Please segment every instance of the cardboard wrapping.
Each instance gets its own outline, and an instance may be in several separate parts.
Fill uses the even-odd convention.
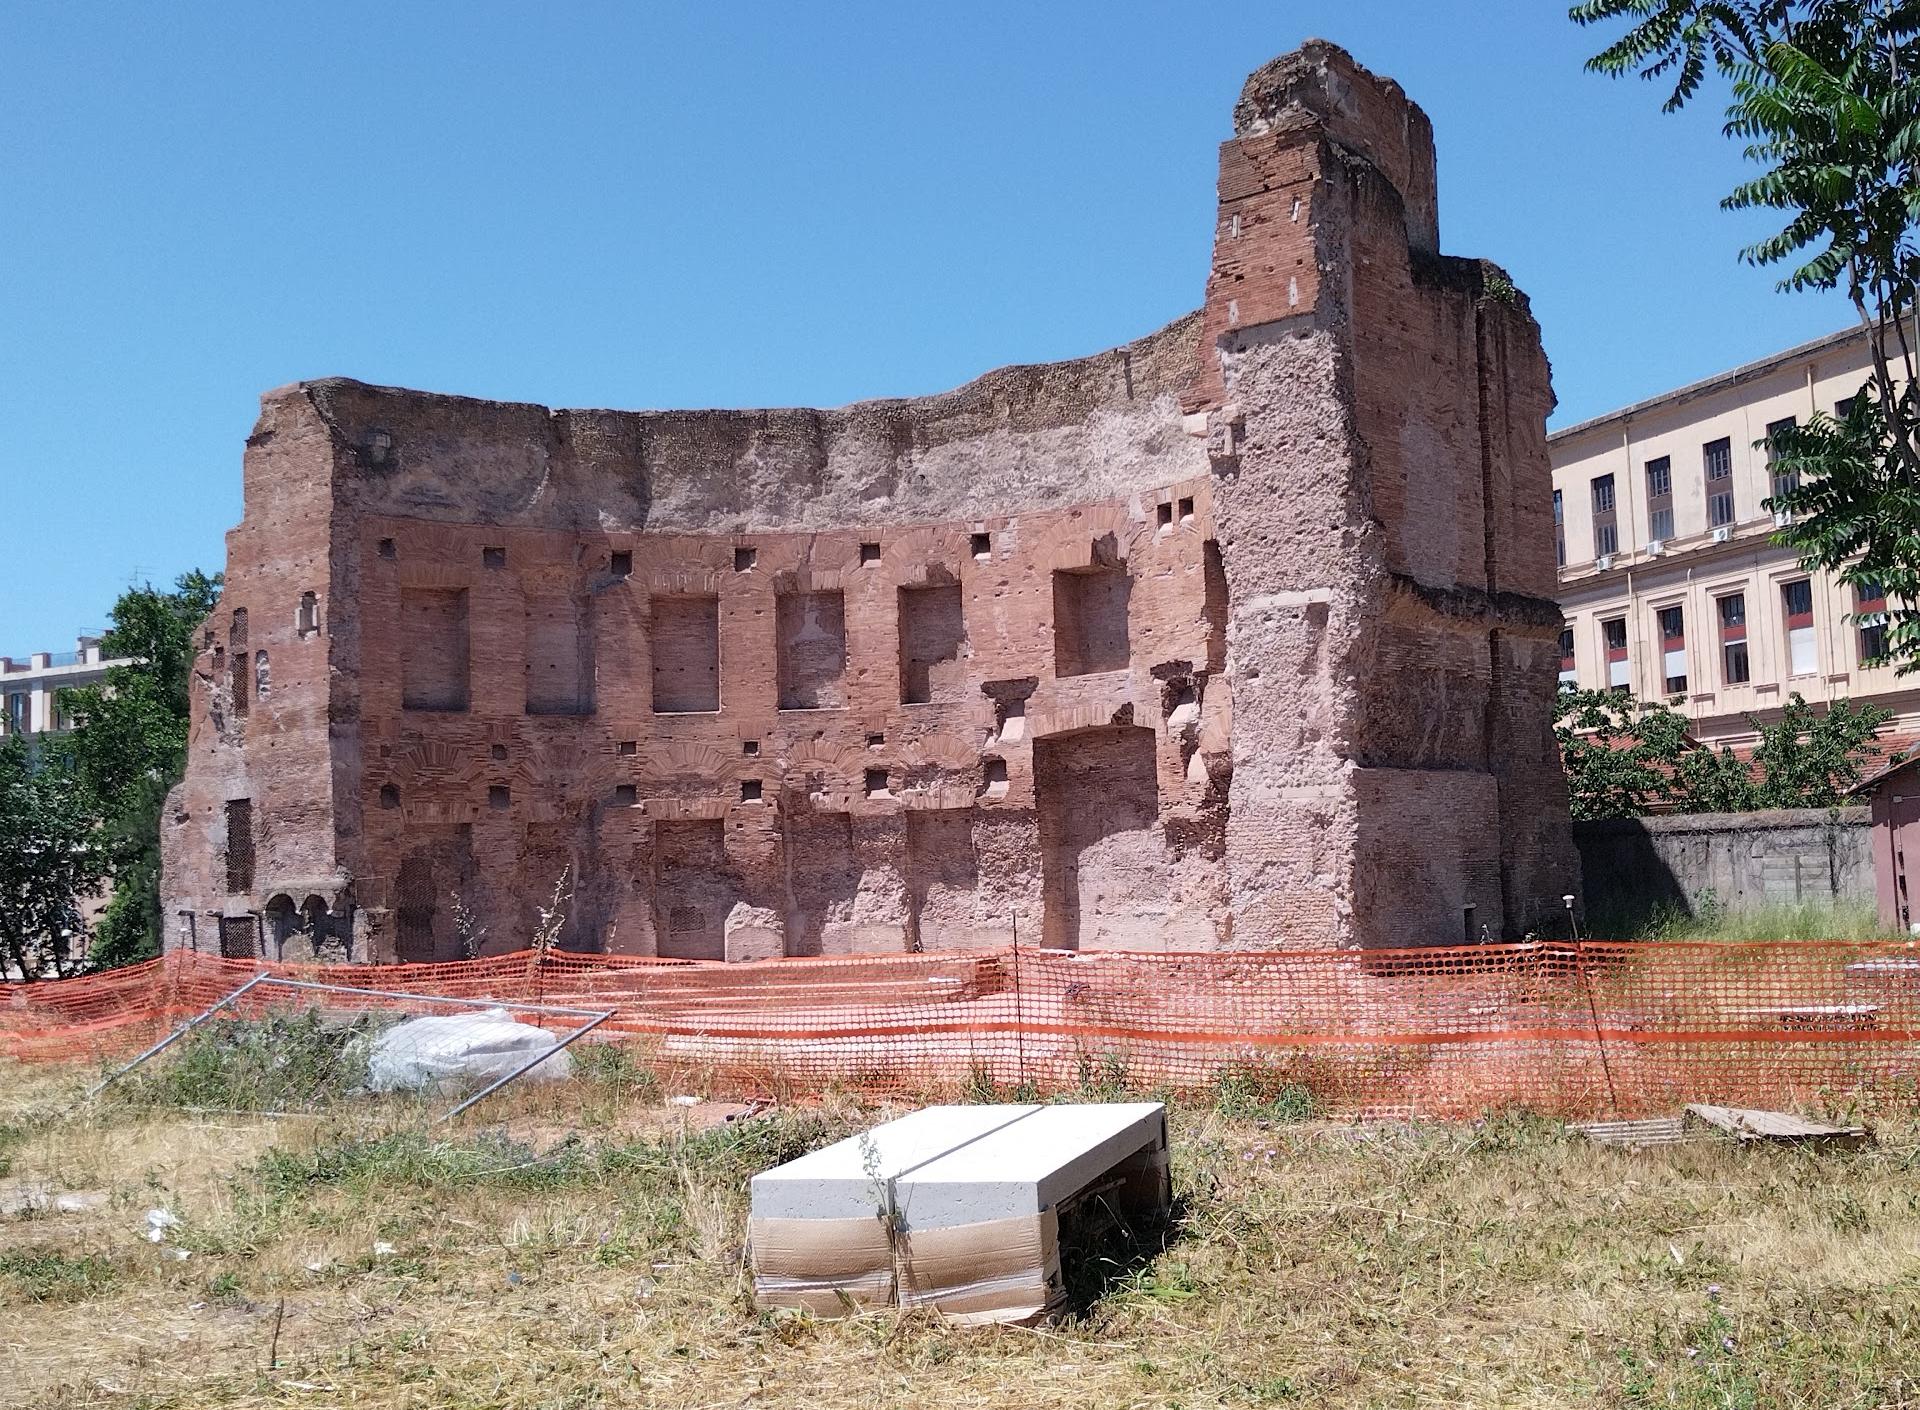
[[[883,1221],[876,1216],[838,1219],[756,1218],[749,1221],[749,1237],[755,1272],[756,1301],[760,1306],[802,1308],[823,1316],[840,1315],[849,1300],[857,1306],[886,1306],[896,1301],[893,1242]]]
[[[1056,1310],[1065,1294],[1059,1267],[1057,1213],[1052,1208],[1035,1214],[942,1228],[901,1230],[893,1237],[881,1218],[839,1219],[758,1218],[750,1221],[756,1300],[760,1306],[803,1308],[822,1316],[838,1315],[853,1307],[926,1307],[958,1322],[1022,1322],[1036,1320]]]

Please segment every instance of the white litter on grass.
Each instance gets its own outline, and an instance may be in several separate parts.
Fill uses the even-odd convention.
[[[393,1026],[375,1037],[369,1050],[367,1087],[376,1092],[416,1090],[469,1081],[491,1081],[508,1075],[534,1057],[557,1046],[557,1035],[539,1027],[514,1021],[502,1007],[474,1013],[416,1018]],[[563,1050],[549,1057],[527,1073],[523,1080],[561,1080],[571,1075],[571,1056]]]
[[[396,1247],[391,1242],[379,1241],[374,1243],[372,1251],[376,1257],[385,1257],[392,1256],[396,1251]]]
[[[702,1100],[700,1097],[691,1095],[675,1095],[668,1098],[668,1104],[680,1107],[692,1107],[700,1105]]]
[[[159,1208],[151,1208],[145,1214],[146,1236],[149,1242],[156,1244],[163,1242],[169,1230],[179,1227],[181,1222],[178,1217],[166,1210]]]

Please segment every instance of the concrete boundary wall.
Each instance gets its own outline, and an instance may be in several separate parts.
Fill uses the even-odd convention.
[[[1833,901],[1871,903],[1875,893],[1868,810],[1862,806],[1836,809],[1771,810],[1740,814],[1697,814],[1576,822],[1573,831],[1584,874],[1586,909],[1596,922],[1651,913],[1665,906],[1697,913],[1709,901],[1736,912],[1766,905]]]

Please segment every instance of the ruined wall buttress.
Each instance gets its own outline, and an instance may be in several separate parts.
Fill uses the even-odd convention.
[[[1574,877],[1561,774],[1551,741],[1546,653],[1559,622],[1547,545],[1544,420],[1552,399],[1537,330],[1512,286],[1477,263],[1439,257],[1431,193],[1432,133],[1420,111],[1331,46],[1311,45],[1250,78],[1221,160],[1221,209],[1205,319],[1220,371],[1205,366],[1189,402],[1208,411],[1230,597],[1235,761],[1229,848],[1237,926],[1304,942],[1314,932],[1374,946],[1517,935],[1546,918]]]

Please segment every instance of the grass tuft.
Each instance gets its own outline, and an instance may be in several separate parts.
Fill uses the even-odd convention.
[[[1725,908],[1710,894],[1691,910],[1667,902],[1647,911],[1622,916],[1594,915],[1587,926],[1594,938],[1681,942],[1735,942],[1907,939],[1903,934],[1881,927],[1874,902],[1840,902],[1770,903],[1736,909]]]
[[[168,1050],[108,1088],[112,1101],[134,1107],[266,1113],[312,1111],[364,1091],[371,1040],[381,1021],[364,1013],[344,1022],[326,1017],[316,1008],[269,1012],[258,1017],[214,1019]]]
[[[37,1303],[77,1303],[109,1291],[116,1282],[115,1268],[107,1259],[92,1253],[76,1256],[52,1247],[33,1247],[9,1251],[0,1250],[0,1288],[11,1294],[9,1299]]]

